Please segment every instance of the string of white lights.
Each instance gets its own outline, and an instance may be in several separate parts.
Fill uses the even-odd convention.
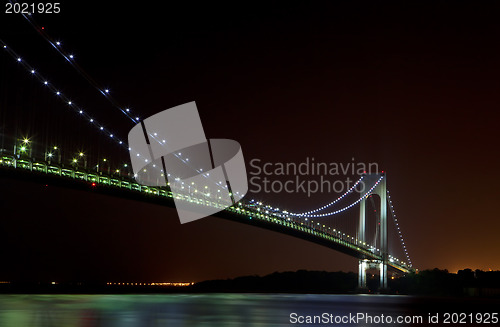
[[[81,66],[79,66],[75,59],[75,55],[72,53],[65,50],[62,45],[62,41],[51,38],[45,30],[39,25],[35,21],[31,14],[26,14],[22,13],[22,15],[32,26],[54,49],[83,77],[95,88],[116,108],[123,114],[129,118],[132,122],[137,123],[141,120],[138,115],[133,113],[131,109],[120,106],[118,102],[112,97],[111,92],[109,88],[105,88],[99,85],[90,75],[85,72]],[[13,4],[12,0],[9,1]]]
[[[349,189],[343,194],[335,200],[323,206],[313,210],[302,213],[287,213],[294,216],[301,216],[315,213],[323,210],[335,204],[341,200],[346,196],[352,192],[356,187],[362,180],[363,180],[364,176],[363,174],[357,182]]]
[[[30,74],[36,78],[46,87],[51,91],[64,103],[77,114],[84,119],[89,123],[96,128],[110,139],[114,140],[118,145],[122,147],[127,148],[125,142],[120,139],[115,133],[107,128],[102,124],[97,121],[82,107],[74,103],[69,97],[64,94],[53,84],[40,73],[32,66],[24,60],[11,48],[2,40],[0,38],[0,45],[13,59],[24,67],[28,72]]]
[[[334,215],[342,212],[351,208],[370,195],[371,193],[377,186],[384,177],[383,174],[370,189],[362,196],[359,199],[347,206],[338,210],[332,212],[320,214],[302,214],[296,215],[299,217],[317,218],[322,217]]]
[[[397,229],[400,240],[410,267],[412,267],[412,263],[405,244],[403,237],[395,212],[389,192],[389,190],[387,190],[388,201],[391,209],[391,213]]]

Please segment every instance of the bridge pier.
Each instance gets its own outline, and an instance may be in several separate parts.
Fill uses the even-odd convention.
[[[388,283],[387,268],[387,264],[383,261],[379,263],[380,284],[380,289],[384,290],[388,288]]]
[[[359,260],[358,275],[358,288],[362,290],[366,289],[367,288],[366,277],[366,260]]]
[[[379,280],[380,278],[379,290],[383,290],[388,288],[387,281],[387,265],[381,260],[376,260],[362,259],[359,260],[358,273],[358,286],[359,290],[364,291],[362,290],[367,290],[367,276],[366,271],[369,269],[379,269]]]
[[[373,249],[373,252],[379,254],[381,259],[379,260],[359,259],[358,276],[358,287],[361,289],[366,289],[366,270],[374,268],[378,269],[380,273],[380,289],[388,289],[388,283],[387,269],[388,255],[387,230],[387,199],[386,176],[384,173],[375,173],[373,174],[366,174],[364,178],[365,185],[373,185],[378,181],[379,181],[378,185],[373,189],[371,193],[361,193],[362,200],[360,203],[360,209],[358,231],[358,239],[362,242],[366,242],[366,200],[370,195],[375,194],[379,196],[380,200],[380,220],[379,222],[380,226],[379,239],[380,249]]]

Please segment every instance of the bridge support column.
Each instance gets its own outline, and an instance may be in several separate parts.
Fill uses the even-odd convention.
[[[387,269],[388,255],[387,225],[387,198],[386,177],[385,175],[377,188],[381,203],[380,204],[380,249],[381,253],[382,261],[380,265],[380,289],[387,289],[388,287]]]
[[[379,270],[379,275],[380,281],[379,290],[383,291],[388,288],[387,281],[387,266],[382,260],[378,260],[361,259],[359,260],[358,277],[358,287],[360,291],[367,291],[367,269],[375,269]]]
[[[371,194],[363,193],[360,195],[365,197],[360,202],[360,210],[358,232],[358,239],[362,242],[366,242],[366,198],[372,194],[378,195],[380,199],[380,231],[379,236],[380,252],[378,253],[380,256],[380,260],[372,260],[360,259],[359,262],[358,283],[358,287],[362,289],[366,287],[366,269],[373,268],[379,269],[380,273],[380,289],[388,289],[388,283],[387,272],[388,252],[387,229],[387,199],[386,176],[384,173],[376,173],[372,174],[367,174],[364,179],[365,185],[373,185],[380,179],[379,183],[376,188],[372,190]]]
[[[361,242],[366,242],[365,236],[366,232],[366,199],[363,199],[360,203],[360,210],[358,230],[358,240]],[[366,272],[367,266],[367,262],[364,258],[359,260],[358,275],[358,288],[361,290],[365,290],[367,287]]]
[[[361,289],[365,289],[367,288],[366,279],[366,261],[364,260],[359,260],[358,279],[358,288]]]
[[[380,278],[380,289],[382,289],[383,290],[388,288],[387,280],[388,282],[387,275],[387,264],[384,262],[380,262],[379,266]]]

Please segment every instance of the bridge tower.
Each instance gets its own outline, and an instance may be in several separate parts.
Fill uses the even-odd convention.
[[[386,174],[383,172],[379,173],[366,174],[363,180],[364,182],[365,188],[369,189],[373,185],[382,177],[378,185],[372,191],[370,194],[366,194],[367,190],[366,189],[361,193],[361,197],[365,196],[360,203],[360,209],[358,237],[362,242],[366,242],[366,202],[369,195],[375,194],[379,196],[380,200],[380,230],[379,235],[380,253],[381,260],[359,259],[358,286],[361,289],[366,289],[366,270],[373,268],[379,269],[380,273],[380,288],[385,290],[388,286],[387,279],[388,246],[387,239],[387,199]]]

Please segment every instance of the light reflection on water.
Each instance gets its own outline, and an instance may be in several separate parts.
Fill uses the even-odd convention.
[[[301,315],[320,315],[325,312],[340,315],[359,312],[396,315],[407,313],[408,305],[412,301],[411,297],[382,295],[378,296],[350,295],[267,294],[165,294],[149,295],[0,295],[0,327],[51,327],[62,326],[67,327],[80,326],[121,327],[152,326],[280,326],[290,326],[290,313],[295,312]]]

